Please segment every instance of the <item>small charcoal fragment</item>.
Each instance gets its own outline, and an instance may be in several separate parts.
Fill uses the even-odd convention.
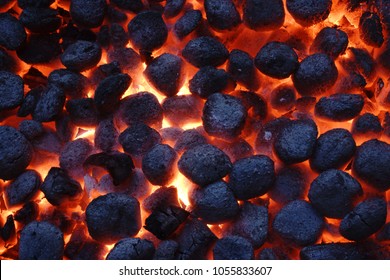
[[[343,31],[339,29],[335,28],[325,27],[318,33],[313,42],[309,50],[313,53],[324,53],[330,56],[331,58],[336,59],[337,57],[345,52],[348,45],[348,35]]]
[[[118,63],[121,70],[123,71],[127,71],[131,72],[138,68],[139,67],[141,63],[141,59],[139,55],[131,48],[116,48],[118,49],[113,49],[108,51],[108,55],[107,60],[110,63],[114,62]]]
[[[164,112],[164,117],[168,119],[170,123],[177,126],[181,126],[187,123],[191,122],[195,122],[199,120],[202,113],[203,103],[200,98],[196,96],[191,94],[192,95],[184,95],[169,97],[165,99],[162,104],[163,114]]]
[[[73,174],[75,172],[81,172],[83,163],[92,151],[93,147],[89,140],[82,138],[80,138],[67,143],[66,143],[60,155],[59,159],[60,167],[69,172]]]
[[[65,106],[71,120],[75,125],[85,127],[95,127],[98,123],[98,112],[93,98],[81,98],[77,99],[68,100]]]
[[[130,1],[126,0],[111,0],[110,3],[116,6],[121,9],[129,11],[136,13],[140,12],[144,7],[142,0],[134,0]]]
[[[332,168],[336,169],[344,167],[351,159],[354,154],[356,149],[356,145],[351,133],[347,130],[339,128],[335,128],[324,133],[318,138],[314,148],[314,151],[310,160],[310,165],[313,170],[317,172],[321,172]]]
[[[303,248],[300,252],[300,259],[305,260],[356,260],[365,259],[364,254],[361,253],[356,243],[327,243],[321,244],[311,245]]]
[[[273,230],[286,242],[290,242],[295,245],[300,246],[306,246],[315,243],[321,234],[324,226],[324,220],[308,202],[301,200],[296,200],[289,203],[278,212],[273,222]]]
[[[179,169],[182,174],[195,183],[202,186],[210,184],[217,181],[225,176],[230,172],[232,165],[228,156],[224,152],[212,145],[206,144],[202,145],[195,146],[195,147],[184,152],[179,161],[178,164]]]
[[[5,190],[5,195],[8,205],[13,206],[25,203],[26,202],[35,196],[42,182],[40,174],[33,170],[26,170],[14,180],[9,184]]]
[[[287,9],[294,19],[298,23],[303,26],[310,26],[323,21],[327,18],[331,10],[332,4],[332,0],[320,0],[313,2],[308,1],[304,0],[286,0]]]
[[[381,198],[370,198],[360,203],[348,214],[344,217],[340,224],[340,234],[346,238],[350,240],[359,241],[363,240],[367,238],[371,235],[376,232],[384,225],[386,221],[387,211],[386,207],[387,207],[385,200]]]
[[[68,69],[73,71],[77,71],[81,72],[92,68],[97,65],[101,58],[102,51],[99,45],[95,43],[86,41],[79,40],[74,43],[67,48],[61,56],[61,61],[64,66]]]
[[[308,119],[306,120],[295,120],[289,122],[281,128],[280,132],[276,135],[274,145],[274,150],[277,155],[284,163],[288,164],[292,164],[302,162],[310,158],[314,150],[316,142],[318,132],[317,127],[314,121]]]
[[[303,60],[301,62],[296,72],[293,74],[292,78],[295,87],[300,95],[305,96],[314,96],[319,95],[324,93],[332,87],[335,83],[337,79],[338,75],[338,71],[332,59],[326,54],[318,53],[307,57]]]
[[[122,240],[115,244],[114,248],[107,254],[106,260],[149,260],[153,258],[155,252],[155,248],[152,242],[148,240],[144,239],[136,238],[126,238]]]
[[[25,137],[25,136],[15,129],[11,127],[7,126],[0,126],[0,155],[1,153],[0,162],[0,178],[4,180],[14,179],[24,171],[31,161],[33,156],[33,150],[31,145]]]
[[[21,208],[15,213],[14,218],[16,221],[25,225],[37,219],[39,212],[39,207],[37,203],[32,201],[30,201],[25,204],[24,204],[22,208]]]
[[[166,239],[175,232],[178,227],[186,220],[190,213],[179,207],[173,206],[167,206],[169,207],[159,209],[152,212],[152,214],[146,218],[144,228],[155,235],[158,239]]]
[[[254,90],[258,89],[260,83],[257,71],[254,64],[253,57],[248,54],[249,53],[237,49],[235,49],[230,52],[227,68],[227,72],[232,75],[233,79],[238,83],[241,84],[250,90]]]
[[[380,48],[382,45],[384,41],[381,22],[379,17],[378,14],[369,12],[364,12],[360,18],[359,24],[359,28],[360,38],[364,43],[368,45],[376,48]]]
[[[20,122],[19,127],[19,131],[30,141],[40,136],[44,133],[44,130],[42,124],[36,121],[32,120],[24,120]]]
[[[296,99],[295,89],[291,86],[287,85],[281,85],[277,87],[271,92],[271,105],[272,107],[280,112],[288,112],[294,108],[295,107]]]
[[[111,244],[120,240],[120,239],[133,236],[137,234],[141,227],[141,220],[139,202],[134,198],[125,194],[109,193],[109,194],[97,197],[86,207],[86,222],[88,227],[88,231],[92,238],[100,242],[107,244]]]
[[[213,259],[216,260],[254,260],[254,252],[252,244],[244,238],[239,236],[227,236],[217,241],[213,249]]]
[[[207,139],[200,133],[195,129],[191,129],[185,131],[181,133],[179,137],[178,137],[174,147],[175,151],[180,153],[199,145],[206,144],[207,144]]]
[[[25,44],[17,50],[17,54],[19,58],[23,61],[28,64],[45,64],[57,59],[62,52],[59,40],[60,40],[60,36],[56,33],[50,34],[31,34],[29,35]]]
[[[174,260],[175,258],[176,253],[178,249],[178,244],[176,241],[172,240],[165,240],[161,242],[160,242],[157,248],[156,249],[155,254],[153,259],[158,260]]]
[[[240,15],[235,6],[233,0],[205,0],[204,4],[207,20],[212,28],[219,30],[230,30],[239,25],[241,21]]]
[[[363,193],[362,189],[359,182],[346,172],[334,169],[330,169],[321,173],[311,184],[308,195],[308,197],[313,206],[324,216],[330,218],[336,218],[341,219],[353,209],[354,203]]]
[[[51,33],[57,31],[60,27],[62,23],[62,19],[63,18],[59,17],[58,11],[50,8],[37,8],[28,8],[24,9],[20,16],[20,20],[26,28],[32,32],[37,33]]]
[[[167,39],[168,32],[167,27],[164,22],[162,18],[160,13],[153,11],[146,11],[138,14],[132,19],[128,25],[129,38],[134,47],[141,50],[148,51],[152,51],[159,48],[164,44]]]
[[[228,59],[229,53],[225,46],[215,38],[206,36],[202,36],[189,41],[185,47],[182,52],[182,56],[190,63],[195,66],[199,68],[206,66],[218,66],[222,64]]]
[[[0,71],[0,93],[1,91],[0,100],[0,112],[7,110],[13,109],[17,107],[22,104],[23,100],[24,92],[24,85],[23,81],[21,77],[12,73],[4,71]]]
[[[352,124],[352,134],[355,136],[374,136],[379,137],[381,133],[383,130],[382,126],[378,117],[370,113],[363,113],[365,114],[359,116],[355,118]]]
[[[268,31],[275,30],[281,27],[284,23],[285,15],[284,6],[282,0],[271,1],[263,0],[248,0],[245,2],[243,19],[246,26],[247,26],[251,29],[258,31]]]
[[[10,50],[15,50],[19,48],[23,43],[26,39],[27,35],[25,30],[21,22],[9,13],[0,13],[0,24],[1,28],[0,37],[0,45]]]
[[[168,97],[176,95],[182,86],[184,82],[183,62],[181,58],[175,55],[167,53],[164,53],[153,60],[147,67],[144,72],[148,82],[164,95]]]
[[[63,109],[65,101],[65,95],[62,89],[55,86],[49,86],[42,94],[41,98],[38,101],[34,110],[33,114],[33,119],[40,122],[49,122],[55,120],[61,113]]]
[[[245,200],[266,194],[273,185],[275,180],[274,162],[269,157],[262,155],[257,155],[239,160],[234,163],[229,178],[229,185],[237,199],[241,200]]]
[[[73,20],[78,26],[86,28],[94,28],[100,26],[103,22],[107,6],[106,1],[104,0],[72,0],[70,6],[70,14]]]
[[[182,17],[177,20],[174,26],[174,32],[179,39],[182,39],[188,35],[192,32],[198,27],[201,22],[202,18],[202,13],[198,10],[189,10],[185,12],[185,13]]]
[[[94,143],[96,147],[105,152],[109,152],[114,150],[117,148],[118,144],[118,140],[119,132],[112,118],[106,118],[108,119],[101,120],[96,128],[95,133]]]
[[[166,3],[166,5],[164,7],[164,17],[167,18],[172,18],[178,15],[181,11],[186,2],[185,0],[167,0]]]
[[[89,88],[89,83],[87,78],[81,74],[65,69],[58,69],[51,72],[48,78],[48,83],[62,89],[67,96],[73,98],[81,98],[86,96]]]
[[[19,244],[19,260],[60,260],[63,258],[64,244],[63,234],[60,229],[53,225],[47,222],[38,222],[34,221],[29,224],[23,228],[21,232]]]
[[[166,208],[170,206],[175,206],[180,207],[177,190],[175,187],[160,187],[144,200],[142,206],[146,211],[151,213],[158,210]]]
[[[282,118],[277,118],[268,122],[265,123],[261,128],[257,136],[255,144],[255,150],[259,153],[270,155],[272,154],[273,147],[276,137],[280,132],[285,125],[290,122],[290,119],[289,119],[285,117],[280,117]]]

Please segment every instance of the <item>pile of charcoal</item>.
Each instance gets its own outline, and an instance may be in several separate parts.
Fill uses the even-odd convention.
[[[390,259],[390,144],[390,1],[383,0],[24,0],[0,0],[0,11],[0,259],[106,259],[110,260],[177,259]]]

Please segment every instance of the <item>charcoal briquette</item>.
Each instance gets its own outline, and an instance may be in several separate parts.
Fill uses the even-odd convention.
[[[0,178],[4,180],[8,180],[13,179],[20,175],[24,171],[31,161],[33,156],[33,150],[31,145],[24,135],[17,130],[11,127],[7,126],[0,126],[0,154],[2,155],[0,159]]]
[[[0,48],[0,71],[3,71],[16,72],[17,68],[15,59],[4,49],[1,46]]]
[[[245,158],[252,156],[254,152],[252,147],[248,142],[243,139],[240,138],[235,141],[230,143],[228,142],[221,142],[221,145],[217,144],[219,148],[220,148],[228,155],[232,162],[234,162],[240,159]]]
[[[254,64],[254,60],[252,56],[246,52],[238,49],[233,49],[230,53],[227,66],[227,71],[233,78],[237,83],[242,85],[249,90],[258,90],[260,83],[258,74]]]
[[[134,0],[130,1],[126,0],[111,0],[110,3],[116,6],[121,9],[129,11],[136,13],[140,12],[144,7],[142,0]]]
[[[256,151],[263,151],[265,148],[268,153],[267,154],[273,153],[272,152],[273,147],[276,137],[280,132],[285,125],[290,122],[290,119],[289,119],[285,117],[279,117],[281,118],[277,118],[265,123],[261,128],[256,138],[255,147]]]
[[[93,147],[90,141],[86,139],[80,138],[66,143],[61,152],[59,159],[60,167],[67,171],[71,173],[75,172],[79,172],[82,168],[83,163],[92,151]]]
[[[383,50],[378,57],[378,60],[381,65],[388,70],[389,68],[390,70],[390,41],[388,38],[385,43],[385,47],[381,49]]]
[[[331,58],[336,59],[337,57],[345,52],[348,45],[349,40],[348,39],[348,35],[343,31],[334,27],[333,28],[329,27],[325,27],[317,34],[309,50],[313,53],[324,53],[331,57]]]
[[[322,94],[331,88],[335,83],[337,79],[338,75],[338,71],[332,59],[327,55],[322,53],[318,53],[309,56],[302,60],[296,72],[292,75],[292,79],[295,87],[299,94],[303,96],[314,96]]]
[[[248,113],[248,118],[253,119],[251,120],[257,121],[264,120],[267,116],[268,111],[267,107],[267,103],[261,95],[257,93],[251,91],[246,91],[240,90],[233,92],[233,96],[234,95],[241,99],[242,102]]]
[[[97,40],[97,36],[96,35],[92,30],[88,29],[80,29],[76,26],[74,25],[72,21],[71,21],[61,28],[60,29],[60,35],[62,40],[61,45],[64,50],[68,48],[71,45],[80,40],[85,41],[95,42]]]
[[[187,123],[194,122],[198,121],[201,116],[203,107],[203,103],[200,98],[196,96],[191,94],[192,95],[185,95],[175,96],[169,97],[164,99],[162,105],[164,116],[169,122],[176,126],[181,126]]]
[[[362,202],[357,205],[353,210],[344,217],[340,224],[340,234],[344,237],[350,240],[356,241],[360,241],[365,239],[376,232],[385,224],[387,215],[387,204],[385,200],[381,198],[368,198]]]
[[[331,10],[332,4],[332,0],[319,0],[314,3],[306,0],[287,0],[286,3],[287,9],[292,16],[296,22],[303,26],[310,26],[318,23],[324,21],[328,17]]]
[[[0,93],[1,91],[0,100],[0,112],[7,110],[13,109],[17,107],[22,104],[23,100],[24,92],[24,83],[21,77],[10,72],[4,71],[0,71]]]
[[[157,248],[156,249],[153,259],[158,260],[174,260],[179,246],[177,242],[173,240],[165,240],[161,242],[160,242]]]
[[[79,99],[74,99],[68,100],[65,106],[66,110],[68,113],[71,120],[74,124],[78,126],[89,127],[95,127],[98,123],[99,118],[98,117],[98,111],[95,103],[93,98],[81,98]]]
[[[284,252],[283,248],[278,247],[275,247],[271,248],[265,248],[260,251],[257,256],[256,259],[261,260],[288,260],[290,259],[286,253]]]
[[[172,18],[178,15],[182,10],[186,2],[185,0],[167,0],[165,5],[164,8],[164,17],[170,19],[168,18]]]
[[[122,240],[115,244],[114,248],[107,254],[106,260],[149,260],[153,258],[155,252],[155,248],[152,242],[148,240],[144,239],[136,238],[126,238]]]
[[[180,207],[180,205],[178,199],[178,193],[176,188],[174,187],[161,187],[156,190],[149,196],[143,201],[142,206],[146,211],[151,213],[158,210],[163,209],[169,206],[175,206]]]
[[[141,59],[139,55],[131,48],[117,48],[108,51],[107,61],[110,63],[114,62],[118,63],[121,70],[125,72],[129,71],[133,71],[138,68],[141,64]]]
[[[244,238],[239,236],[228,236],[222,238],[217,241],[213,249],[213,259],[216,260],[254,260],[254,252],[252,244]]]
[[[80,40],[68,46],[61,56],[61,61],[64,66],[69,70],[81,72],[92,68],[96,66],[101,59],[102,51],[99,45],[96,43]]]
[[[315,145],[313,154],[310,159],[310,166],[313,170],[317,172],[321,172],[330,169],[340,169],[344,167],[352,158],[356,150],[356,144],[351,134],[348,130],[340,128],[336,128],[328,131],[320,135]]]
[[[271,93],[271,98],[270,103],[272,107],[280,112],[288,112],[294,108],[295,107],[296,99],[296,95],[294,87],[287,85],[283,84],[275,88]]]
[[[48,79],[48,83],[62,89],[66,96],[70,97],[75,99],[84,97],[87,95],[89,88],[89,83],[88,78],[81,74],[67,69],[56,69],[50,73]]]
[[[273,230],[287,243],[292,242],[290,243],[299,246],[306,246],[315,243],[321,234],[324,226],[324,220],[314,208],[311,204],[303,200],[295,200],[286,205],[277,213],[273,222]]]
[[[114,243],[124,238],[133,236],[137,234],[141,227],[141,222],[140,209],[138,200],[128,195],[115,193],[109,193],[109,194],[98,197],[91,201],[86,210],[86,220],[88,231],[92,238],[99,242],[110,244]]]
[[[268,31],[275,30],[281,27],[284,23],[285,15],[284,6],[282,0],[271,1],[263,0],[247,0],[245,3],[243,13],[243,20],[246,26],[247,26],[251,29],[258,31]]]
[[[63,144],[55,131],[49,128],[44,128],[44,129],[43,133],[39,136],[31,140],[31,144],[32,144],[35,151],[52,154],[56,154],[56,156],[61,152]]]
[[[67,113],[62,113],[56,118],[55,123],[55,127],[57,136],[60,141],[65,143],[74,139],[78,131],[78,127],[76,127]]]
[[[143,198],[150,194],[152,187],[152,186],[146,178],[144,174],[141,169],[137,168],[135,168],[132,173],[131,177],[126,181],[124,183],[126,187],[125,192],[124,190],[125,193],[138,199]]]
[[[184,15],[177,20],[174,26],[174,32],[176,36],[180,39],[182,39],[188,35],[196,29],[200,24],[202,20],[202,15],[200,11],[198,10],[187,10]]]
[[[94,28],[100,26],[103,22],[107,7],[107,4],[105,0],[72,0],[70,4],[70,9],[69,11],[73,21],[79,26],[85,28]]]
[[[207,140],[198,130],[194,129],[190,129],[182,132],[178,138],[177,136],[177,140],[175,144],[174,148],[176,152],[181,153],[196,146],[204,144],[207,144]]]
[[[97,148],[105,152],[109,152],[114,150],[117,148],[118,144],[119,131],[115,124],[113,119],[112,118],[108,118],[100,121],[95,131],[94,144]]]
[[[216,39],[212,37],[207,36],[203,36],[190,40],[185,47],[182,52],[182,56],[190,63],[196,67],[200,68],[206,66],[218,66],[224,63],[227,59],[229,55],[229,52],[223,44]]]
[[[380,241],[389,241],[390,239],[390,222],[388,223],[386,223],[382,228],[376,235],[376,239]]]
[[[17,177],[6,187],[5,192],[5,197],[8,205],[12,206],[19,205],[25,203],[29,200],[35,196],[42,182],[40,174],[33,170],[27,170]]]
[[[347,66],[350,67],[351,72],[352,71],[357,71],[357,72],[362,74],[364,77],[369,79],[375,71],[376,67],[376,64],[372,57],[368,52],[367,50],[359,48],[354,48],[350,47],[352,48],[348,48],[348,54],[350,54],[352,58],[351,59],[351,63]],[[381,62],[381,58],[377,61]]]
[[[23,25],[30,31],[36,33],[50,33],[54,32],[59,29],[62,23],[62,19],[59,15],[57,10],[49,8],[34,8],[30,7],[24,9],[19,18]]]
[[[338,93],[337,94],[333,94],[327,97],[323,97],[316,103],[315,110],[315,115],[320,118],[330,121],[334,121],[338,122],[347,121],[352,119],[359,115],[364,105],[364,98],[360,94]]]
[[[230,0],[205,0],[204,4],[207,20],[210,25],[213,29],[221,31],[222,30],[230,30],[237,26],[241,23],[241,19],[240,15],[235,6],[234,1]]]
[[[55,33],[49,34],[29,34],[29,35],[26,41],[17,51],[17,56],[23,61],[28,64],[45,64],[57,59],[61,55],[62,51],[60,43],[60,38],[59,34]]]
[[[28,224],[33,221],[36,220],[39,214],[39,207],[37,203],[33,201],[26,202],[19,210],[15,212],[14,217],[15,221],[16,221],[25,225]]]
[[[376,48],[380,48],[383,44],[384,40],[381,22],[379,17],[378,14],[370,12],[364,12],[360,18],[359,23],[359,28],[360,38],[364,43],[368,45]]]
[[[108,6],[106,14],[108,21],[112,23],[123,23],[127,21],[127,14],[122,11],[112,6]],[[112,3],[114,2],[109,2]],[[131,3],[133,2],[128,2]]]
[[[21,22],[16,18],[9,13],[0,13],[0,24],[1,28],[0,37],[0,46],[10,50],[15,50],[21,47],[27,37],[26,32]]]
[[[365,134],[374,135],[378,137],[379,137],[381,133],[383,130],[381,123],[378,117],[371,113],[365,113],[355,118],[352,124],[352,134],[356,136],[364,136]]]
[[[111,45],[115,48],[122,48],[126,47],[126,46],[129,41],[127,33],[124,29],[120,24],[118,24],[114,23],[110,25],[110,39]]]
[[[48,82],[48,78],[40,71],[36,68],[32,66],[29,69],[22,77],[25,84],[26,85],[30,88],[32,89],[33,88],[41,86],[47,86]]]
[[[33,221],[23,228],[21,232],[19,243],[19,260],[60,260],[63,258],[64,244],[64,239],[63,234],[60,229],[50,223],[45,221],[41,222]]]
[[[12,242],[16,235],[16,232],[14,219],[12,215],[8,215],[5,223],[1,230],[1,237],[3,241],[8,242],[6,241],[10,241]]]
[[[32,120],[24,120],[20,122],[19,127],[19,131],[30,141],[40,136],[44,133],[44,130],[42,124],[36,121]]]
[[[361,253],[356,243],[348,242],[350,243],[331,243],[317,244],[304,247],[300,252],[300,259],[305,260],[356,260],[365,259],[364,254]]]
[[[97,87],[101,81],[110,76],[114,75],[119,74],[122,72],[119,62],[115,61],[109,63],[100,65],[98,66],[93,70],[89,80],[92,86]]]
[[[31,7],[48,7],[56,0],[17,0],[18,6],[23,9]]]

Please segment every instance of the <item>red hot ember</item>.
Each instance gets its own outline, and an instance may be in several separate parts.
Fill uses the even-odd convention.
[[[254,0],[136,0],[9,0],[0,2],[0,259],[370,259],[390,259],[390,146],[390,2],[383,0]]]

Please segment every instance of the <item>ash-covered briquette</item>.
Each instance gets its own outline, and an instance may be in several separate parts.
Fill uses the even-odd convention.
[[[48,79],[48,83],[62,89],[64,91],[65,95],[71,98],[81,98],[86,96],[88,92],[89,88],[89,83],[88,78],[81,74],[67,69],[59,69],[52,71],[49,75]]]
[[[355,118],[352,124],[352,134],[356,136],[364,136],[366,133],[370,136],[374,136],[379,137],[383,130],[383,128],[380,121],[378,117],[371,113],[365,113]]]
[[[155,254],[153,258],[155,260],[174,260],[175,258],[175,256],[179,246],[177,242],[173,240],[163,240],[165,241],[161,241],[156,249]]]
[[[79,71],[77,72],[85,71],[92,68],[96,66],[100,60],[102,55],[102,51],[100,47],[97,43],[87,41],[79,40],[67,47],[61,56],[61,61],[64,66],[68,69],[74,71]]]
[[[221,238],[217,241],[213,249],[213,259],[216,260],[254,260],[254,252],[252,244],[246,239],[242,237],[238,236],[229,236]]]
[[[204,99],[208,98],[212,94],[218,92],[225,92],[227,93],[231,91],[235,88],[235,84],[231,77],[227,72],[222,69],[218,69],[211,66],[206,66],[199,69],[199,70],[193,77],[189,82],[189,89],[191,93],[199,96]]]
[[[1,153],[0,162],[0,179],[7,180],[14,179],[24,171],[31,161],[33,156],[33,150],[31,145],[24,135],[17,130],[11,127],[7,126],[0,126],[0,155]]]
[[[176,96],[165,98],[162,104],[163,113],[165,118],[171,123],[176,126],[181,126],[187,123],[192,122],[196,122],[200,119],[202,112],[203,107],[203,103],[200,98],[196,96],[191,94],[192,95],[186,95]]]
[[[348,35],[343,31],[334,27],[325,27],[318,33],[313,42],[310,48],[311,53],[324,53],[331,57],[331,58],[336,59],[337,57],[345,52],[348,45],[349,40],[348,39]]]
[[[59,15],[58,10],[53,9],[49,8],[33,8],[25,8],[20,15],[19,19],[26,28],[30,31],[36,33],[50,33],[54,32],[60,28],[62,23],[62,19]]]
[[[19,243],[19,260],[61,260],[63,257],[64,247],[64,243],[63,234],[60,229],[50,223],[45,221],[41,222],[34,221],[25,226],[21,232]]]
[[[0,24],[1,28],[0,37],[0,46],[4,47],[10,50],[15,50],[19,48],[23,44],[27,37],[26,32],[21,22],[16,18],[9,13],[0,13]]]
[[[212,37],[207,36],[203,36],[190,40],[185,47],[182,52],[182,56],[190,63],[196,67],[200,68],[206,66],[218,66],[224,63],[227,59],[229,55],[229,52],[223,44],[216,39]]]
[[[287,9],[292,16],[296,22],[305,27],[313,25],[323,21],[327,18],[331,10],[332,4],[332,0],[318,0],[314,2],[309,1],[305,0],[287,0],[286,3]]]
[[[18,6],[23,9],[31,7],[48,7],[56,0],[17,0]]]
[[[0,93],[1,91],[0,100],[0,112],[7,110],[13,109],[17,107],[22,104],[23,100],[24,92],[24,83],[21,77],[10,72],[4,71],[0,71]]]
[[[281,27],[284,23],[285,15],[284,6],[282,0],[271,1],[263,0],[247,0],[245,3],[243,13],[243,20],[246,26],[253,30],[260,31],[268,31],[275,30]]]
[[[65,143],[70,141],[74,139],[77,134],[79,128],[74,125],[69,116],[70,115],[66,113],[62,113],[56,118],[55,123],[55,127],[57,136],[61,142]]]
[[[16,72],[17,68],[15,59],[4,49],[1,46],[0,48],[0,71],[3,71]]]
[[[65,170],[57,167],[52,167],[49,171],[42,184],[40,188],[48,202],[55,206],[59,206],[66,203],[71,202],[77,202],[80,198],[82,194],[82,189],[79,183],[70,177]]]
[[[158,209],[152,212],[153,213],[146,218],[144,228],[155,235],[158,238],[163,240],[169,238],[184,221],[186,220],[190,213],[179,207],[173,206],[166,206],[168,207]]]
[[[109,193],[109,194],[98,197],[91,201],[86,210],[86,220],[88,231],[92,238],[99,242],[107,244],[111,244],[120,240],[120,239],[133,236],[137,234],[141,227],[141,223],[140,208],[138,200],[125,194],[113,193]]]
[[[69,172],[73,174],[76,172],[81,174],[82,167],[84,162],[89,155],[93,151],[93,146],[89,140],[83,138],[79,138],[65,144],[59,158],[60,167]]]
[[[141,59],[139,55],[131,48],[118,48],[116,49],[112,49],[108,51],[107,57],[107,61],[110,63],[114,62],[118,63],[121,70],[124,71],[129,71],[131,72],[138,68],[141,64]]]
[[[237,216],[239,210],[239,206],[237,200],[236,200],[232,191],[227,184],[223,181],[218,181],[218,182],[202,187],[197,186],[193,188],[189,197],[190,201],[193,208],[192,214],[202,219],[205,223],[210,224],[221,224],[230,221]]]
[[[273,185],[268,193],[271,199],[279,203],[285,204],[291,201],[304,198],[305,192],[307,188],[308,184],[305,172],[301,168],[293,166],[286,166],[277,171],[274,185]]]
[[[247,201],[240,207],[240,211],[237,217],[225,230],[223,235],[226,236],[237,235],[245,238],[250,241],[254,248],[256,249],[262,246],[266,240],[268,231],[268,211],[266,207],[256,205]]]
[[[168,97],[176,95],[182,86],[184,82],[183,60],[179,57],[175,55],[167,53],[164,53],[153,60],[146,68],[144,74],[149,83],[156,88],[159,92]]]
[[[233,0],[204,0],[204,6],[206,14],[207,20],[210,25],[213,29],[222,31],[223,30],[230,30],[239,25],[241,21],[240,15],[235,6]]]
[[[361,253],[359,249],[357,244],[352,242],[348,243],[333,243],[317,244],[308,246],[303,248],[300,252],[300,259],[305,260],[358,260],[365,259],[365,255]]]
[[[33,170],[26,170],[8,185],[5,190],[5,197],[8,205],[13,206],[25,203],[32,198],[33,198],[39,189],[40,184],[41,186],[42,180],[40,174]]]
[[[303,200],[295,200],[286,205],[277,213],[273,222],[273,230],[287,243],[291,243],[297,246],[306,246],[315,243],[321,234],[324,226],[324,220],[313,207],[311,204]]]
[[[384,40],[381,22],[379,17],[378,14],[370,12],[366,11],[368,12],[364,12],[360,18],[359,23],[359,28],[360,38],[364,43],[368,45],[376,48],[380,48],[383,44]]]
[[[340,170],[335,169],[331,169],[321,173],[311,184],[308,194],[308,197],[313,206],[325,217],[332,218],[341,219],[352,210],[356,201],[363,195],[363,191],[359,182],[349,174]]]
[[[181,133],[176,142],[174,148],[176,152],[181,153],[194,147],[199,145],[206,144],[207,144],[207,140],[198,130],[194,129],[189,129]]]
[[[192,32],[198,27],[202,20],[202,15],[200,11],[198,10],[189,10],[185,12],[183,16],[178,19],[175,24],[173,30],[176,36],[180,39],[182,39],[188,35]]]
[[[322,53],[318,53],[309,56],[302,60],[296,72],[292,75],[292,79],[295,87],[299,94],[303,96],[315,96],[323,94],[333,86],[337,80],[338,75],[338,71],[332,59],[327,55]]]
[[[269,157],[262,155],[257,155],[242,159],[235,162],[229,176],[229,181],[228,183],[233,192],[235,197],[240,200],[245,200],[265,194],[274,184],[275,179],[274,162]]]
[[[142,206],[146,211],[151,213],[158,210],[166,208],[170,206],[175,206],[180,207],[177,190],[175,187],[160,187],[149,196],[143,200]]]
[[[316,117],[326,120],[339,122],[348,121],[358,116],[363,108],[364,104],[364,98],[360,94],[339,93],[333,94],[327,97],[322,97],[316,104],[315,109],[315,113]]]
[[[288,78],[292,74],[298,69],[299,64],[297,55],[293,49],[288,45],[284,43],[274,41],[270,42],[263,46],[257,54],[254,61],[256,67],[264,74],[273,78],[280,79]]]
[[[240,135],[241,132],[244,127],[247,115],[247,111],[242,102],[239,98],[230,95],[219,93],[214,93],[208,97],[203,109],[202,121],[205,130],[209,135],[219,137],[225,139],[233,139]]]
[[[79,99],[74,99],[68,100],[65,106],[71,120],[74,124],[78,126],[89,127],[95,127],[98,123],[98,113],[94,99],[90,98],[81,98]]]
[[[382,228],[376,235],[376,239],[380,241],[389,241],[390,239],[390,222],[388,223],[386,223]]]
[[[26,203],[20,209],[15,212],[14,217],[15,221],[25,225],[28,224],[33,221],[36,220],[39,214],[39,206],[36,202],[32,201],[30,201]]]
[[[49,86],[43,91],[41,96],[37,102],[33,112],[32,113],[33,119],[39,122],[49,122],[53,121],[62,113],[65,102],[66,97],[63,90],[55,86]]]
[[[153,258],[155,252],[155,248],[152,242],[148,240],[144,239],[136,238],[125,238],[116,243],[113,249],[107,254],[106,260],[149,260]]]
[[[72,0],[70,4],[70,9],[69,11],[73,21],[79,26],[85,28],[94,28],[100,26],[103,22],[107,8],[107,4],[105,0]]]
[[[119,143],[123,146],[124,151],[136,157],[142,157],[154,146],[161,143],[161,137],[158,132],[154,129],[142,123],[135,123],[122,132],[119,136]]]
[[[274,150],[277,156],[286,164],[293,164],[305,161],[305,160],[309,159],[314,151],[315,146],[318,132],[316,123],[310,119],[305,119],[301,120],[294,120],[290,121],[283,126],[275,138],[274,146]]]
[[[95,132],[94,143],[95,147],[96,147],[104,152],[109,152],[117,149],[118,143],[119,132],[116,126],[112,117],[108,117],[108,118],[101,120],[96,128]]]
[[[271,98],[270,103],[272,107],[273,108],[281,112],[287,112],[291,110],[295,107],[296,99],[296,95],[294,87],[288,85],[282,84],[274,89],[271,93]]]
[[[182,174],[193,182],[197,184],[202,186],[210,184],[219,180],[226,176],[231,170],[232,165],[228,156],[224,152],[212,145],[208,144],[200,145],[194,147],[184,152],[180,159],[178,163],[178,168]]]
[[[62,51],[60,44],[60,36],[56,33],[49,34],[30,34],[28,37],[26,42],[17,50],[17,57],[26,63],[31,65],[36,64],[43,64],[48,63],[58,58]]]
[[[315,145],[313,153],[310,159],[310,166],[313,170],[317,172],[321,172],[330,169],[339,169],[344,167],[352,158],[356,150],[356,144],[351,134],[348,130],[340,128],[336,128],[328,131],[320,135]]]
[[[168,19],[172,18],[176,16],[180,13],[184,6],[186,2],[185,0],[167,0],[165,5],[164,8],[164,17]]]
[[[136,13],[140,12],[144,7],[142,0],[134,0],[130,1],[126,0],[111,0],[110,3],[116,6],[121,9],[129,11]]]
[[[24,120],[19,123],[19,131],[30,141],[40,136],[44,133],[44,129],[41,123],[33,120]]]
[[[360,203],[349,213],[344,217],[340,224],[339,230],[341,235],[346,238],[350,240],[356,241],[360,241],[365,239],[376,232],[385,224],[387,215],[387,204],[385,200],[381,198],[369,198],[364,201]]]
[[[100,82],[95,92],[94,96],[94,100],[97,110],[102,114],[108,114],[114,112],[120,104],[120,100],[122,96],[129,87],[132,81],[131,77],[126,74],[118,74],[109,76]]]
[[[201,260],[206,259],[209,250],[214,242],[217,238],[209,228],[202,222],[196,219],[191,219],[186,222],[182,230],[176,240],[179,245],[177,255],[177,259],[182,260]]]
[[[227,66],[227,71],[233,78],[237,83],[245,87],[250,90],[258,90],[260,83],[258,74],[254,64],[254,61],[252,56],[246,52],[238,49],[233,49],[230,53]]]
[[[138,92],[140,93],[133,94],[124,98],[120,101],[119,117],[122,121],[128,125],[132,125],[140,122],[150,126],[161,126],[163,118],[163,110],[158,100],[155,95],[149,92]]]
[[[134,47],[143,51],[152,51],[159,48],[164,44],[167,39],[168,33],[167,27],[162,18],[161,14],[155,11],[145,11],[138,14],[132,19],[128,25],[128,31],[130,40]]]

